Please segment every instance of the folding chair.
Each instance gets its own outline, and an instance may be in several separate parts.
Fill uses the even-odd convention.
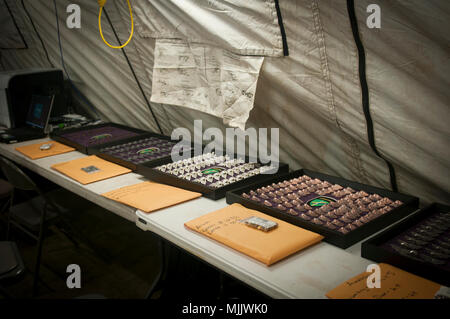
[[[4,288],[4,284],[10,284],[20,279],[25,272],[25,266],[20,253],[15,243],[8,241],[0,241],[0,293],[4,295],[7,298],[12,298],[11,294]]]
[[[9,211],[7,215],[7,240],[9,237],[11,225],[15,226],[37,241],[37,248],[33,282],[33,297],[38,293],[38,284],[43,242],[45,232],[48,226],[62,220],[68,229],[70,229],[68,223],[64,221],[63,216],[64,208],[57,205],[45,194],[37,186],[21,169],[8,159],[0,157],[0,166],[5,176],[15,189],[26,191],[33,191],[39,195],[26,202],[15,205],[13,205],[14,199],[14,190],[11,196]],[[66,232],[62,233],[78,248],[78,243]]]
[[[0,199],[1,203],[0,214],[2,214],[6,209],[9,205],[13,192],[14,188],[12,184],[7,181],[3,179],[0,179]]]

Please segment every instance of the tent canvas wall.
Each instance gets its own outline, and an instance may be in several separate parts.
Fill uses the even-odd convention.
[[[108,48],[100,38],[97,25],[98,5],[95,0],[81,0],[76,2],[81,7],[81,29],[69,29],[66,25],[66,8],[73,1],[57,0],[62,46],[67,70],[76,86],[95,106],[98,114],[102,119],[157,131],[158,127],[147,105],[148,99],[164,134],[170,134],[175,127],[186,127],[192,130],[194,119],[203,119],[203,127],[217,127],[223,130],[230,125],[243,128],[278,127],[280,131],[280,160],[289,163],[293,169],[304,167],[385,188],[391,188],[389,171],[384,161],[371,150],[362,102],[362,90],[359,74],[359,57],[345,0],[253,0],[208,0],[136,0],[132,2],[136,31],[132,40],[125,50],[145,94],[144,98],[121,51]],[[394,166],[399,191],[419,196],[423,203],[434,201],[450,203],[450,149],[450,127],[447,122],[450,118],[450,90],[449,39],[450,3],[445,0],[394,0],[357,0],[354,5],[360,37],[365,49],[366,74],[375,142],[378,152]],[[1,67],[4,71],[19,68],[61,66],[54,7],[51,0],[3,0],[1,22],[2,28]],[[158,55],[162,48],[169,57],[179,57],[181,52],[189,52],[197,66],[211,56],[220,57],[220,75],[212,85],[208,77],[205,93],[216,89],[229,95],[231,102],[221,94],[222,104],[209,97],[201,108],[196,103],[180,106],[175,98],[164,100],[159,87],[154,88],[156,79],[161,79],[160,66],[167,62]],[[126,0],[108,0],[106,8],[121,41],[127,40],[131,27]],[[381,9],[381,29],[366,27],[367,7],[376,2]],[[283,41],[275,4],[279,3],[289,54],[285,56]],[[237,83],[246,83],[243,92],[252,97],[246,101],[238,100],[233,90]],[[243,75],[236,80],[223,78],[228,65]],[[104,37],[114,44],[114,34],[103,16]],[[48,51],[48,60],[25,9],[30,15]],[[205,78],[197,75],[196,82],[205,84]],[[11,15],[17,27],[11,27]],[[93,115],[92,109],[80,102]]]

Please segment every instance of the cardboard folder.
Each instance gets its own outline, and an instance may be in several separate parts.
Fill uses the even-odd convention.
[[[82,184],[87,184],[110,178],[131,172],[131,170],[99,158],[96,156],[89,156],[70,161],[56,164],[50,167],[61,173],[77,181]]]
[[[328,292],[326,296],[331,299],[432,299],[441,286],[438,284],[395,267],[388,264],[380,263],[379,289],[375,285],[377,276],[374,270],[370,272],[364,272],[346,281],[337,287]]]
[[[19,152],[23,154],[33,160],[47,157],[62,154],[76,150],[73,148],[55,141],[46,141],[48,142],[43,142],[14,148]],[[45,144],[49,144],[52,146],[48,149],[40,149],[40,147]]]
[[[268,265],[272,264],[296,252],[306,248],[322,240],[322,236],[262,213],[255,210],[248,209],[239,204],[233,204],[224,208],[202,216],[189,222],[185,223],[186,227],[220,242]],[[252,228],[240,222],[242,220],[250,217],[255,216],[278,223],[278,227],[268,232]]]
[[[144,212],[149,213],[157,210],[175,205],[201,196],[202,194],[175,187],[147,181],[129,186],[123,187],[103,194],[101,195],[108,198],[138,209]]]

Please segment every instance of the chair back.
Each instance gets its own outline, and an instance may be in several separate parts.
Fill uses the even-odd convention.
[[[13,162],[5,158],[0,156],[0,166],[2,171],[7,179],[15,188],[26,191],[35,191],[40,196],[44,199],[45,203],[51,206],[54,210],[60,214],[60,210],[50,198],[44,193],[40,189],[30,177],[25,173]],[[11,205],[13,204],[11,201]]]
[[[29,176],[24,173],[18,166],[11,161],[3,157],[0,157],[0,165],[3,173],[9,182],[16,188],[21,190],[30,191],[36,191],[39,193],[41,193],[36,185]]]

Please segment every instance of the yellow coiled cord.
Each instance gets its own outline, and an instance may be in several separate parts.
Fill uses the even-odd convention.
[[[102,10],[107,0],[97,0],[100,8],[99,11],[99,15],[98,20],[99,30],[101,37],[105,43],[106,44],[110,47],[114,49],[120,49],[124,47],[129,43],[133,36],[134,30],[134,25],[132,11],[131,7],[130,0],[127,0],[131,21],[131,32],[129,37],[127,41],[123,44],[119,46],[114,46],[108,43],[105,39],[103,35],[101,24],[101,20]]]

